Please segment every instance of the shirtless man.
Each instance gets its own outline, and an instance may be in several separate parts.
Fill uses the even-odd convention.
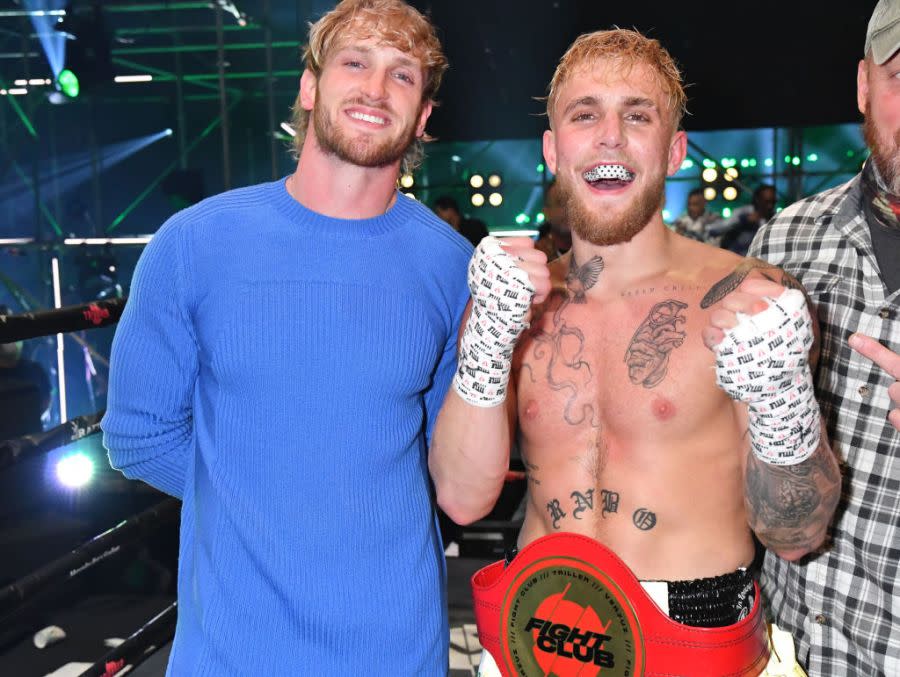
[[[527,510],[518,545],[520,549],[547,535],[566,532],[586,535],[610,548],[641,581],[693,582],[688,590],[702,609],[680,608],[669,586],[669,615],[688,625],[723,626],[737,622],[753,603],[746,569],[754,558],[753,535],[784,558],[798,559],[821,545],[839,495],[840,472],[821,428],[817,404],[812,400],[806,354],[813,338],[810,321],[797,331],[776,331],[798,357],[774,380],[796,384],[774,394],[803,402],[798,411],[769,413],[772,404],[742,384],[755,378],[734,359],[732,327],[757,320],[764,334],[766,318],[785,306],[787,314],[805,314],[805,304],[794,280],[772,266],[682,237],[667,229],[661,217],[665,177],[678,171],[686,151],[686,134],[678,129],[685,100],[678,69],[658,42],[626,29],[580,36],[562,59],[551,82],[547,111],[551,129],[544,134],[544,156],[561,189],[573,235],[572,251],[549,265],[521,239],[481,244],[469,268],[475,306],[461,337],[459,372],[438,420],[429,462],[440,506],[458,523],[469,523],[487,514],[500,490],[509,459],[510,422],[518,422],[519,440],[529,479]],[[733,597],[715,604],[725,583]],[[500,270],[486,279],[478,271]]]

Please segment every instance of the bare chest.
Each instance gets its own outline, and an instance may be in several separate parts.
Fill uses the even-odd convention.
[[[700,291],[689,293],[653,293],[624,295],[605,303],[575,301],[573,296],[554,298],[521,341],[517,350],[516,368],[519,423],[524,438],[539,442],[546,436],[591,434],[602,429],[605,438],[652,439],[654,435],[685,436],[709,415],[710,408],[722,407],[724,394],[714,385],[713,354],[703,345],[701,332],[708,319],[707,312],[699,307]]]

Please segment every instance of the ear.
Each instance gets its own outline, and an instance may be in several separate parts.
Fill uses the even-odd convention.
[[[677,131],[674,135],[671,142],[668,156],[667,171],[667,176],[671,176],[678,172],[681,167],[682,163],[686,156],[687,142],[687,134],[683,131]]]
[[[543,154],[547,168],[552,174],[557,175],[557,160],[555,144],[555,139],[553,131],[548,129],[544,132],[542,141],[543,143]]]
[[[317,78],[309,69],[305,69],[301,77],[300,86],[300,102],[304,110],[311,111],[315,103],[317,84]]]
[[[858,63],[857,84],[857,100],[858,108],[861,113],[865,114],[869,88],[868,81],[868,69],[866,60],[864,59]]]
[[[430,99],[422,105],[422,109],[419,115],[418,123],[416,129],[416,138],[421,138],[425,133],[425,129],[426,123],[433,109],[433,103]]]

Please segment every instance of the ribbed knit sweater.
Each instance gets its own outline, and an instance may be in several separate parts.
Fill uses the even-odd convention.
[[[168,672],[176,676],[323,675],[446,675],[448,663],[445,568],[427,465],[427,439],[454,372],[457,331],[468,295],[465,270],[472,246],[424,207],[401,195],[383,216],[361,220],[333,219],[314,213],[296,202],[279,181],[221,194],[175,215],[158,231],[141,256],[113,345],[108,409],[101,426],[113,466],[183,500],[178,587],[178,624]]]

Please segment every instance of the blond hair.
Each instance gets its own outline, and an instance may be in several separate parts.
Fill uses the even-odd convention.
[[[552,128],[552,115],[561,90],[574,73],[600,60],[611,61],[628,69],[642,63],[651,69],[660,88],[666,97],[666,105],[672,117],[673,129],[677,129],[686,110],[687,99],[679,70],[671,56],[658,40],[648,38],[634,30],[616,28],[582,35],[569,47],[557,67],[550,84],[547,100],[547,113]]]
[[[423,67],[424,83],[421,103],[430,102],[436,106],[434,98],[448,65],[433,24],[417,10],[402,0],[341,0],[336,7],[310,26],[309,41],[304,53],[305,68],[318,78],[322,74],[323,65],[334,50],[344,46],[349,36],[359,39],[377,38],[381,44],[393,47],[419,60]],[[291,124],[296,133],[293,142],[293,151],[299,155],[304,144],[311,111],[303,109],[299,92],[293,106]],[[424,154],[423,142],[432,141],[427,133],[411,144],[403,159],[403,171],[411,171],[420,164]]]

